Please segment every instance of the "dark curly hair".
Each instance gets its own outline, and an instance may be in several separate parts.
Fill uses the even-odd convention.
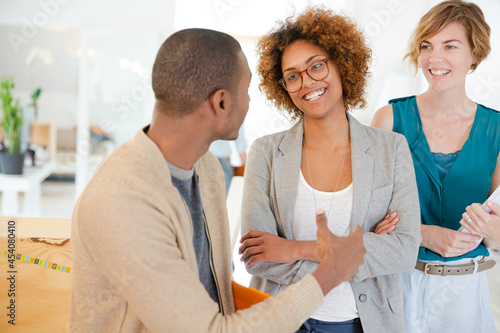
[[[257,68],[257,72],[260,78],[259,88],[266,96],[269,102],[282,112],[290,115],[293,120],[302,117],[303,112],[294,105],[288,93],[282,85],[278,84],[278,80],[282,78],[282,71],[281,64],[283,52],[289,45],[298,40],[304,40],[323,48],[335,62],[339,70],[342,87],[344,105],[347,111],[357,107],[363,108],[366,106],[365,91],[368,79],[371,75],[369,68],[371,57],[371,49],[366,45],[362,32],[350,18],[342,15],[336,14],[331,10],[318,7],[313,7],[300,14],[296,18],[290,17],[283,21],[277,22],[278,26],[269,33],[261,37],[257,42],[256,51],[259,58]]]

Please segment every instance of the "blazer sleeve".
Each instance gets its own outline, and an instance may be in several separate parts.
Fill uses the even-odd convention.
[[[257,230],[267,232],[290,240],[292,235],[286,235],[282,227],[278,225],[277,220],[279,220],[276,201],[276,184],[273,175],[277,163],[276,159],[280,158],[282,154],[278,150],[273,147],[276,145],[262,137],[254,142],[248,154],[247,163],[245,170],[245,177],[243,194],[242,215],[242,235],[250,230]],[[255,276],[272,281],[279,284],[291,284],[300,280],[305,276],[315,271],[319,264],[313,261],[299,260],[291,263],[260,262],[246,268],[249,273]],[[285,181],[294,181],[288,179]]]
[[[371,276],[375,276],[399,273],[414,268],[417,257],[419,245],[421,241],[420,222],[420,208],[414,169],[409,147],[404,137],[399,135],[395,143],[393,182],[393,189],[388,212],[397,212],[400,220],[396,225],[396,229],[388,234],[379,235],[365,230],[363,239],[366,250],[365,262],[359,269],[359,273],[352,279],[356,282],[363,280]]]

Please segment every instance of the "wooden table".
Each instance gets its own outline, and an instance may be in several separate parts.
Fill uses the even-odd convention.
[[[2,192],[2,201],[0,207],[0,216],[14,216],[37,217],[41,217],[41,183],[53,172],[54,168],[53,162],[49,162],[41,166],[29,167],[25,167],[22,175],[11,175],[0,173],[0,192]],[[19,210],[19,193],[24,191],[24,200],[22,213]]]
[[[39,332],[43,333],[62,332],[69,332],[70,293],[72,260],[70,233],[71,223],[70,219],[5,217],[0,217],[0,332]],[[11,261],[2,253],[9,250],[9,244],[16,254],[22,255],[25,260],[18,259]],[[64,266],[68,271],[63,271],[43,266],[45,262]],[[37,259],[37,264],[30,262],[30,258]],[[7,322],[14,319],[15,326]],[[8,309],[11,305],[12,311]]]

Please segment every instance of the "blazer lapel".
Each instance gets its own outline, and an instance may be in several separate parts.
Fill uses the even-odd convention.
[[[284,232],[284,236],[289,239],[294,239],[292,225],[294,210],[297,194],[301,157],[302,150],[301,150],[303,135],[303,121],[301,120],[291,128],[284,136],[282,141],[278,146],[278,155],[275,160],[274,175],[276,187],[276,198],[279,218],[278,227]]]
[[[274,175],[276,187],[276,199],[278,206],[278,214],[279,218],[278,225],[288,239],[294,239],[293,235],[292,222],[297,193],[301,156],[301,149],[303,133],[303,121],[301,120],[290,129],[285,135],[278,147],[278,154],[282,154],[275,159]],[[347,113],[350,128],[351,148],[351,156],[353,183],[353,210],[351,228],[351,233],[355,224],[363,225],[371,198],[374,164],[373,158],[369,153],[372,143],[363,126],[354,117]]]
[[[372,156],[368,153],[371,147],[371,141],[364,128],[354,117],[347,113],[350,128],[351,148],[352,175],[353,187],[353,208],[351,224],[351,233],[355,224],[363,225],[371,197],[374,165],[374,161]]]

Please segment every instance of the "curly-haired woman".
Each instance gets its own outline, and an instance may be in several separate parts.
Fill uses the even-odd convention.
[[[279,109],[298,121],[290,130],[257,139],[250,150],[246,169],[242,215],[242,243],[240,250],[248,271],[253,275],[252,286],[273,295],[299,280],[317,267],[315,212],[322,208],[327,214],[329,228],[338,235],[347,235],[357,223],[364,229],[365,261],[353,281],[344,282],[325,296],[324,304],[300,329],[304,332],[391,332],[404,332],[400,272],[413,268],[420,242],[418,197],[411,158],[406,141],[401,135],[364,126],[347,112],[355,107],[364,107],[366,102],[364,97],[372,51],[365,45],[362,33],[349,18],[321,8],[311,8],[297,17],[288,19],[258,41],[260,87],[269,100]]]
[[[500,246],[500,206],[490,202],[490,207],[494,214],[488,214],[480,205],[500,184],[500,115],[497,111],[478,104],[466,95],[466,78],[490,53],[490,29],[481,10],[476,4],[458,0],[442,1],[429,10],[421,19],[413,34],[406,57],[415,68],[420,67],[429,85],[427,91],[419,95],[394,99],[376,113],[372,121],[374,126],[404,134],[409,144],[413,158],[421,206],[421,227],[422,241],[415,269],[402,275],[405,308],[406,332],[496,332],[491,307],[485,271],[494,265],[494,261],[484,259],[489,255],[487,247]],[[472,234],[457,231],[462,226]],[[479,236],[484,236],[484,241],[478,246]]]

